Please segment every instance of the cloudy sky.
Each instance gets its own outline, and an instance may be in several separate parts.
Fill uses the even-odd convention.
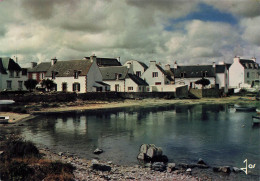
[[[50,61],[51,58],[56,57],[60,60],[79,59],[94,54],[99,57],[121,57],[121,62],[131,59],[142,61],[148,64],[152,59],[163,64],[176,62],[180,64],[203,64],[222,61],[232,62],[234,55],[246,58],[256,57],[259,64],[260,60],[260,0],[0,0],[0,23],[0,57],[12,57],[17,56],[21,67],[27,67],[32,61],[41,62]]]

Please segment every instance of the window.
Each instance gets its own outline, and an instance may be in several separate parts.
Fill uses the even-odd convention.
[[[76,92],[80,92],[80,84],[78,83],[74,83],[73,86],[73,91]]]
[[[22,84],[23,86],[23,81],[18,81],[18,89],[21,90],[23,89]]]
[[[14,71],[10,71],[10,76],[8,77],[13,78],[14,76]]]
[[[155,85],[161,85],[161,82],[155,82]]]
[[[56,72],[52,71],[52,79],[55,79],[56,75]]]
[[[185,72],[181,72],[181,76],[182,78],[186,77],[186,73]]]
[[[247,77],[248,79],[250,75],[248,71],[247,73]]]
[[[44,79],[45,77],[44,73],[41,73],[41,79]]]
[[[133,89],[133,87],[128,87],[128,91],[132,91]]]
[[[202,76],[205,77],[206,77],[207,73],[207,71],[206,71],[204,72],[203,72]]]
[[[150,90],[149,86],[148,88],[147,86],[147,92],[151,91]]]
[[[136,71],[136,76],[141,77],[141,71]]]
[[[78,71],[74,71],[74,79],[78,79]]]
[[[152,72],[152,77],[158,77],[158,72]]]
[[[7,81],[7,89],[10,90],[12,89],[12,81],[8,80]]]

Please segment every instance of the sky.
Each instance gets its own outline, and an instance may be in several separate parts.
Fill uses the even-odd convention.
[[[174,65],[175,60],[179,65],[196,64],[209,64],[223,61],[227,63],[232,63],[234,56],[238,56],[249,59],[255,57],[260,64],[260,0],[54,0],[0,0],[0,57],[18,57],[19,64],[23,67],[29,67],[31,62],[46,62],[55,57],[59,60],[67,60],[80,59],[94,54],[98,57],[114,58],[119,57],[122,63],[128,60],[136,60],[144,62],[148,65],[150,61],[156,61],[157,63]]]

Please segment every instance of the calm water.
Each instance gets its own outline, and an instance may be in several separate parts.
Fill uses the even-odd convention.
[[[244,160],[247,159],[249,163],[256,164],[256,168],[249,170],[254,174],[260,175],[260,128],[251,127],[251,116],[257,113],[241,112],[235,112],[234,108],[224,105],[168,105],[157,107],[134,107],[114,110],[79,113],[62,114],[40,117],[25,123],[27,125],[21,128],[22,134],[25,138],[38,144],[42,144],[57,151],[69,152],[88,158],[98,157],[104,160],[111,160],[115,163],[122,164],[138,164],[136,157],[138,153],[140,145],[144,143],[151,143],[162,148],[164,153],[172,161],[176,162],[193,163],[202,157],[210,166],[219,166],[228,165],[235,166],[239,168],[245,167]],[[92,153],[96,147],[102,148],[105,152],[97,157]]]

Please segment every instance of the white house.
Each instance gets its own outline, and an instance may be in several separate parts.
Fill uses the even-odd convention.
[[[84,60],[57,61],[55,61],[51,63],[51,67],[49,69],[46,74],[46,79],[50,79],[53,80],[57,87],[56,89],[57,91],[70,92],[76,92],[81,93],[101,91],[108,91],[110,87],[106,84],[102,82],[102,76],[98,66],[97,65],[96,60],[96,56],[91,56],[89,60],[83,59]]]
[[[196,81],[201,79],[204,78],[208,79],[210,81],[210,85],[206,86],[209,88],[210,87],[215,86],[216,82],[215,73],[215,64],[211,65],[197,65],[183,66],[179,66],[175,61],[173,69],[168,66],[168,69],[166,70],[167,74],[173,78],[174,78],[174,81],[175,85],[188,85],[190,89],[191,88],[202,88],[201,85],[195,84]]]
[[[225,94],[226,93],[228,92],[229,84],[229,72],[228,70],[230,66],[230,64],[226,64],[223,62],[221,62],[217,65],[215,65],[216,81],[216,85],[218,85],[220,89],[223,89]]]
[[[147,92],[147,89],[149,86],[145,81],[136,75],[132,74],[128,74],[128,75],[125,80],[125,92]]]
[[[260,64],[256,63],[256,58],[248,59],[242,59],[239,57],[235,57],[233,60],[233,62],[229,69],[229,82],[230,88],[247,88],[251,87],[252,83],[255,81],[259,81],[260,77],[260,70],[259,65]]]
[[[26,90],[26,88],[24,85],[24,81],[28,80],[27,79],[27,69],[22,69],[17,62],[16,62],[12,59],[8,57],[3,57],[1,58],[0,59],[0,91],[7,90],[11,91]]]
[[[141,77],[144,72],[145,72],[148,67],[145,63],[135,60],[129,60],[125,62],[124,66],[127,66],[128,70],[128,73],[133,74],[139,77]]]
[[[125,92],[125,80],[128,75],[128,71],[127,67],[123,66],[111,66],[107,67],[100,67],[101,75],[102,73],[103,82],[109,85],[110,85],[110,89],[111,91],[120,92]]]

